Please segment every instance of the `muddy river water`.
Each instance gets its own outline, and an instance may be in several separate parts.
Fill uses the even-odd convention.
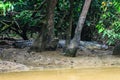
[[[36,71],[20,72],[3,73],[0,73],[0,80],[120,80],[120,68],[116,67],[111,67],[113,68],[88,68],[72,69],[64,69],[58,70],[60,69],[56,70],[48,70]]]

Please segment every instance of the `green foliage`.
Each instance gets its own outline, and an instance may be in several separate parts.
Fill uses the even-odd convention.
[[[70,12],[69,14],[70,10],[70,7],[71,3],[70,5],[70,0],[58,0],[58,2],[57,6],[55,10],[55,14],[54,21],[56,25],[55,26],[55,31],[59,33],[57,34],[64,34],[65,37],[66,31],[68,28],[70,24],[69,23]],[[82,5],[83,1],[81,0],[77,0],[75,1],[73,2],[75,3],[72,3],[74,9],[73,10],[72,19],[73,17],[73,26],[77,26],[76,25],[78,21],[78,17],[79,18],[82,7],[83,3]],[[58,26],[59,21],[63,18],[64,14],[65,16],[62,23],[60,27],[56,26],[57,24]]]
[[[13,4],[10,2],[6,2],[0,1],[0,12],[3,13],[1,14],[5,16],[6,14],[6,12],[8,12],[14,9]]]
[[[27,10],[22,11],[20,14],[15,15],[15,17],[14,18],[19,21],[21,21],[19,24],[23,25],[32,21],[31,15],[32,17],[32,12]]]
[[[97,25],[96,26],[97,30],[98,28],[98,32],[103,34],[102,38],[103,36],[103,38],[107,37],[108,39],[107,38],[107,42],[110,46],[110,44],[113,44],[117,41],[115,40],[120,40],[120,18],[119,20],[120,16],[120,3],[114,0],[111,2],[108,0],[107,1],[103,1],[101,4],[101,8],[102,14],[101,13],[100,19]]]
[[[33,25],[35,29],[36,25],[38,27],[40,22],[41,16],[37,17],[39,14],[40,16],[40,10],[37,9],[40,5],[42,1],[43,0],[11,0],[7,1],[7,0],[4,2],[0,1],[5,5],[0,8],[2,9],[1,12],[2,14],[5,13],[3,14],[7,16],[5,16],[1,15],[0,18],[1,20],[0,25],[1,23],[0,28],[0,34],[3,34],[4,31],[4,33],[8,32],[11,33],[12,31],[12,34],[16,34],[20,36],[23,35],[28,34],[33,30],[31,29]],[[35,13],[37,13],[37,15],[33,16],[31,16]],[[11,10],[8,14],[6,13],[10,10],[11,8]],[[14,6],[14,11],[12,11],[13,10],[13,6]],[[15,4],[12,5],[12,3],[13,3]],[[33,18],[36,17],[38,18]],[[11,2],[11,5],[10,3]]]
[[[67,10],[70,6],[69,1],[67,0],[59,0],[59,9],[62,10]]]
[[[27,29],[26,30],[29,35],[31,32],[32,31],[28,28],[36,29],[34,28],[43,26],[40,24],[46,24],[45,19],[46,21],[46,3],[40,10],[39,8],[41,4],[44,0],[6,0],[5,2],[1,1],[0,2],[0,11],[2,15],[0,17],[1,22],[0,23],[0,31],[4,31],[14,29],[12,32],[16,30],[15,29],[19,32],[24,32],[23,30]],[[97,28],[98,32],[99,33],[103,35],[102,37],[105,38],[107,37],[107,43],[111,44],[120,39],[120,4],[120,0],[93,0],[92,3],[92,4],[88,13],[84,29],[87,25],[88,28],[89,26],[91,30],[92,28],[91,34],[89,34],[87,30],[85,29],[86,31],[84,35],[85,35],[87,31],[87,34],[91,35],[92,34],[93,36],[95,31],[95,27]],[[70,5],[70,1],[68,0],[58,0],[58,2],[55,11],[55,18],[54,16],[55,27],[54,31],[65,35],[66,31],[68,28],[70,24],[69,25]],[[84,0],[75,0],[73,4],[73,12],[72,17],[73,19],[72,26],[75,27],[78,21],[79,16],[81,12],[82,7],[84,3]],[[65,16],[62,23],[61,22],[61,26],[57,27],[56,26],[63,17],[64,16],[65,14]],[[11,11],[10,14],[8,14],[6,13],[10,11]],[[16,21],[18,25],[15,25]],[[34,16],[32,15],[35,13],[36,13]],[[71,32],[74,34],[73,32],[75,31]],[[13,10],[14,8],[14,12]],[[17,32],[16,34],[18,34]]]

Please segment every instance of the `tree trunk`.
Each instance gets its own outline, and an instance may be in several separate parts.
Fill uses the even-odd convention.
[[[50,49],[57,47],[57,43],[55,38],[54,29],[54,10],[56,6],[57,2],[57,0],[47,0],[48,8],[47,7],[48,11],[47,18],[48,19],[47,24],[47,30],[48,28],[47,37],[48,37],[47,44],[46,43],[47,47],[45,48]],[[56,44],[55,45],[55,43],[56,43]]]
[[[120,56],[120,44],[118,44],[114,47],[112,55]]]
[[[81,33],[86,17],[86,16],[88,12],[91,2],[91,0],[85,0],[85,2],[80,16],[79,19],[77,26],[75,30],[75,34],[69,45],[68,45],[64,55],[67,56],[75,57],[76,55],[77,50],[79,45],[79,41],[81,40]]]
[[[70,43],[71,39],[71,33],[72,27],[73,15],[74,4],[74,0],[69,0],[70,2],[69,17],[69,27],[67,28],[66,35],[66,41],[64,49],[63,47],[63,53],[65,51],[67,47]]]
[[[46,12],[47,16],[46,19],[46,23],[43,27],[42,25],[41,33],[34,42],[32,48],[31,46],[30,51],[38,51],[36,52],[41,51],[50,50],[56,48],[57,46],[57,39],[55,39],[54,32],[54,10],[56,6],[57,2],[57,0],[48,0],[46,1],[47,5],[47,14]]]

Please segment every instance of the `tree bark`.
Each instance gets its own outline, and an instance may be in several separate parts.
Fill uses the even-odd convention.
[[[47,0],[48,7],[48,11],[47,18],[48,19],[47,22],[48,34],[48,38],[49,36],[50,41],[55,37],[54,32],[54,10],[56,6],[57,2],[57,0]]]
[[[75,30],[75,34],[69,45],[68,45],[64,55],[67,56],[75,57],[76,55],[77,50],[79,45],[79,41],[81,40],[81,33],[85,20],[90,6],[91,2],[91,0],[85,0],[85,2],[80,16],[78,22],[77,26]]]
[[[53,49],[57,47],[57,39],[55,39],[54,30],[54,10],[56,6],[57,2],[57,0],[48,0],[46,1],[47,5],[47,11],[46,15],[47,13],[46,17],[47,15],[46,19],[46,23],[43,27],[42,25],[41,33],[34,42],[32,48],[31,46],[30,51],[38,51],[36,52],[42,51],[49,50]]]
[[[112,55],[120,56],[120,44],[118,44],[114,47]]]
[[[74,0],[69,0],[70,2],[69,17],[69,25],[66,32],[66,39],[65,48],[63,48],[63,53],[65,51],[67,47],[70,43],[71,39],[71,33],[72,27],[73,15],[74,4]]]

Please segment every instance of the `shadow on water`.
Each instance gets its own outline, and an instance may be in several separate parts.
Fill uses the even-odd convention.
[[[20,72],[5,73],[1,73],[0,76],[0,80],[120,80],[120,68],[118,67],[113,67],[111,68],[85,68],[81,69],[83,68],[79,69],[70,69],[54,70],[50,70],[36,71]]]

